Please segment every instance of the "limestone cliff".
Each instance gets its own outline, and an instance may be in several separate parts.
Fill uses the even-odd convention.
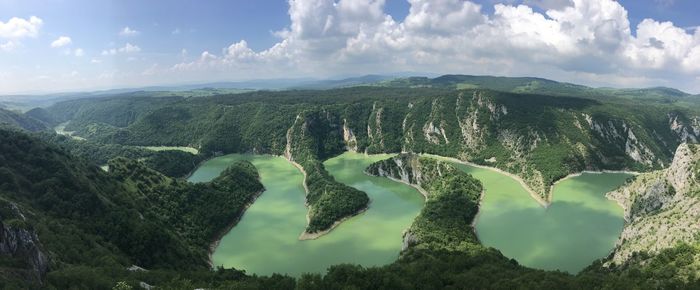
[[[338,182],[327,172],[321,161],[348,148],[356,145],[349,143],[354,139],[354,135],[347,125],[346,121],[342,121],[345,125],[339,126],[340,121],[325,110],[303,112],[297,115],[293,124],[286,132],[286,148],[284,154],[286,158],[300,168],[304,174],[304,186],[306,193],[306,204],[308,208],[307,220],[309,224],[299,239],[314,239],[328,232],[341,223],[344,219],[357,214],[366,209],[369,202],[369,198],[366,193]]]
[[[412,247],[444,248],[450,250],[464,250],[478,243],[471,224],[478,210],[478,203],[482,190],[482,184],[470,175],[458,169],[450,163],[412,154],[401,154],[396,157],[374,163],[365,170],[370,175],[386,177],[414,186],[426,197],[426,204],[409,229],[404,233],[403,250]]]
[[[39,239],[35,231],[31,227],[27,225],[27,220],[16,204],[0,200],[0,259],[11,259],[24,266],[24,270],[13,269],[13,271],[25,271],[19,275],[26,276],[30,280],[36,281],[40,283],[43,279],[49,268],[48,260],[42,249]],[[0,265],[0,279],[4,271]]]
[[[347,150],[370,153],[394,153],[403,152],[426,153],[457,158],[482,165],[492,166],[520,177],[531,190],[548,200],[551,184],[568,175],[586,170],[631,170],[643,172],[664,168],[670,164],[675,149],[680,143],[700,141],[700,111],[675,105],[663,106],[614,98],[587,98],[588,94],[558,95],[538,94],[536,89],[527,95],[482,89],[449,90],[417,89],[399,90],[370,87],[358,87],[339,90],[321,91],[259,92],[230,99],[193,99],[186,102],[152,98],[109,103],[88,101],[66,103],[49,110],[63,116],[62,121],[72,120],[69,129],[96,142],[142,145],[166,144],[171,145],[201,144],[202,152],[251,152],[290,156],[297,161],[304,158],[298,147],[288,147],[289,135],[320,161]],[[139,107],[138,119],[123,117],[124,106]],[[92,107],[100,107],[99,114],[93,111]]]
[[[617,244],[611,261],[617,264],[622,264],[631,258],[635,253],[642,252],[654,254],[664,249],[670,248],[682,242],[689,243],[694,242],[698,239],[700,232],[700,189],[698,182],[700,163],[700,146],[696,145],[682,144],[677,148],[672,164],[666,169],[640,175],[620,188],[607,194],[609,198],[615,200],[624,208],[626,224]]]

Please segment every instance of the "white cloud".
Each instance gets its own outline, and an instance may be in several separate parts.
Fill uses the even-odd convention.
[[[60,37],[53,41],[50,45],[52,48],[58,48],[66,46],[71,44],[72,42],[71,38],[66,36],[60,36]]]
[[[128,53],[132,53],[141,51],[140,47],[133,45],[129,43],[126,43],[126,45],[124,47],[119,49],[120,52]]]
[[[43,23],[42,19],[35,16],[31,16],[28,20],[23,18],[14,17],[5,22],[0,21],[0,38],[6,38],[15,39],[27,37],[36,37]]]
[[[270,48],[259,51],[252,50],[245,40],[238,41],[223,49],[220,57],[213,57],[206,51],[200,59],[175,65],[174,70],[206,70],[213,73],[226,72],[243,77],[254,75],[258,72],[282,76],[291,70],[299,74],[322,76],[333,74],[375,73],[403,71],[421,71],[447,73],[526,75],[555,78],[567,81],[614,85],[624,82],[638,84],[643,81],[653,84],[660,83],[689,87],[683,80],[695,78],[700,71],[700,32],[691,33],[668,22],[660,22],[650,19],[644,20],[635,28],[631,27],[627,11],[620,3],[612,0],[534,0],[522,1],[530,5],[517,5],[495,4],[492,16],[483,11],[481,6],[470,1],[454,0],[409,0],[411,7],[404,21],[397,21],[383,11],[385,0],[289,0],[291,26],[275,34],[282,39]],[[533,10],[532,6],[543,8],[544,13]]]
[[[130,85],[157,82],[223,80],[298,76],[331,77],[341,75],[414,71],[419,72],[534,76],[592,85],[621,86],[649,86],[664,85],[700,91],[700,30],[678,27],[672,23],[646,19],[635,26],[631,25],[627,10],[615,0],[539,0],[479,1],[483,3],[502,3],[487,9],[474,1],[454,0],[409,0],[409,14],[402,20],[395,19],[384,11],[386,0],[289,0],[290,25],[274,33],[279,38],[278,42],[265,49],[253,49],[246,40],[234,39],[225,47],[211,47],[199,52],[176,51],[172,53],[173,63],[150,66],[139,66],[149,60],[137,54],[142,48],[130,43],[119,46],[111,43],[102,53],[103,57],[124,54],[124,59],[142,61],[94,79],[96,83]],[[7,35],[37,36],[38,28],[20,33],[8,33],[8,23],[32,23],[28,20],[11,20],[0,25],[0,40]],[[18,46],[17,36],[0,43],[0,48]],[[35,27],[41,26],[41,20],[33,22]],[[170,33],[177,34],[181,29],[175,29]],[[122,31],[136,31],[128,27]]]
[[[82,48],[79,48],[75,49],[73,54],[77,57],[81,57],[84,56],[84,50]]]
[[[136,45],[132,45],[131,43],[126,43],[124,47],[118,48],[113,48],[105,50],[102,51],[101,55],[106,56],[117,55],[115,54],[122,53],[134,53],[142,51],[140,47]]]
[[[158,64],[154,64],[152,65],[141,73],[141,75],[146,76],[151,76],[156,74],[159,70],[159,66]]]
[[[90,62],[93,64],[98,64],[102,62],[101,60],[96,58],[92,58]]]
[[[488,18],[481,13],[481,6],[468,1],[454,0],[431,1],[429,0],[408,0],[411,5],[409,13],[404,22],[405,26],[410,30],[421,33],[442,34],[453,34],[470,29],[480,24],[484,23]]]
[[[140,32],[131,28],[127,26],[120,30],[119,35],[128,37],[129,36],[135,36],[140,34]]]
[[[9,51],[13,51],[18,45],[17,43],[11,40],[4,43],[0,43],[0,51],[9,52]]]

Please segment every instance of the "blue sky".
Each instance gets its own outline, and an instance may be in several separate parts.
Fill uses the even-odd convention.
[[[320,0],[138,1],[0,0],[0,89],[0,94],[102,89],[121,87],[267,78],[338,77],[367,74],[406,72],[482,74],[543,77],[598,86],[673,86],[696,93],[700,90],[700,36],[694,28],[700,24],[700,4],[687,0],[614,1],[610,0],[485,0],[475,1],[453,0]]]

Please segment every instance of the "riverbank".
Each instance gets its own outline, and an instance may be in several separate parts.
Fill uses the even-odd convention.
[[[335,222],[326,230],[320,231],[314,233],[310,233],[305,230],[300,234],[298,238],[300,241],[309,240],[314,240],[319,238],[329,233],[339,225],[343,222],[347,220],[364,212],[369,209],[369,202],[366,207],[351,215],[343,218]],[[306,182],[307,178],[307,174],[301,165],[288,158],[285,157],[285,159],[302,172],[303,176],[302,184],[307,196],[309,194],[309,190]],[[310,210],[308,202],[305,202],[305,206],[307,209],[306,220],[307,229],[310,222]]]
[[[208,263],[211,269],[214,267],[213,262],[213,254],[216,249],[219,245],[224,236],[228,234],[240,221],[249,208],[249,207],[253,205],[266,189],[264,188],[254,194],[249,202],[245,204],[245,205],[241,212],[233,219],[231,223],[222,230],[215,235],[215,239],[211,242],[209,246],[208,257]]]
[[[368,206],[363,208],[357,212],[352,215],[343,218],[335,222],[326,230],[320,231],[314,233],[302,232],[298,238],[301,241],[310,240],[314,240],[319,238],[331,232],[342,223],[346,221],[363,213],[369,209],[369,203]],[[310,217],[307,210],[306,220],[307,218],[307,226],[310,221]]]
[[[395,182],[401,183],[411,187],[417,190],[424,198],[424,207],[429,195],[427,191],[426,191],[421,187],[417,185],[412,184],[403,180],[387,176],[382,176],[382,178],[385,178]],[[402,252],[407,249],[409,244],[412,237],[410,230],[412,225],[412,222],[409,226],[402,231]],[[376,177],[378,176],[371,175],[364,171],[363,172],[368,176]],[[420,215],[420,210],[416,216]],[[366,156],[370,154],[364,153]],[[415,222],[415,217],[414,220]]]
[[[186,146],[135,146],[133,147],[140,148],[152,151],[180,151],[190,153],[195,155],[199,155],[199,151],[197,148]]]
[[[478,241],[478,235],[476,229],[476,224],[480,215],[482,210],[482,205],[481,207],[485,194],[485,189],[481,189],[483,190],[480,193],[480,195],[477,206],[477,212],[473,219],[472,220],[471,225],[474,230],[475,235],[477,238]]]
[[[550,194],[545,198],[542,197],[529,187],[522,178],[514,174],[495,167],[477,164],[452,157],[446,157],[438,155],[420,153],[419,155],[441,159],[445,159],[454,162],[478,168],[490,170],[510,177],[519,182],[522,187],[528,192],[533,199],[545,208],[549,207],[553,199],[553,189],[558,183],[571,178],[580,176],[585,173],[593,174],[614,173],[621,173],[633,175],[637,175],[641,174],[640,172],[625,170],[600,170],[596,171],[590,170],[586,170],[579,172],[570,174],[554,182],[549,189]]]
[[[585,173],[592,174],[615,173],[625,174],[629,174],[635,176],[640,175],[640,172],[624,170],[611,170],[591,171],[587,170],[581,172],[569,174],[563,178],[556,181],[550,186],[550,196],[553,195],[553,190],[554,186],[561,182],[570,178],[578,177]],[[605,197],[609,200],[614,201],[619,207],[625,210],[625,205],[619,200],[609,197],[606,192]],[[625,222],[628,222],[625,214]]]
[[[307,174],[301,165],[282,155],[279,155],[279,157],[281,157],[288,161],[289,162],[299,170],[301,171],[303,175],[303,179],[302,184],[306,194],[310,193],[308,187],[306,183],[307,178]]]
[[[502,170],[498,168],[488,166],[476,164],[471,162],[465,161],[452,157],[446,157],[437,155],[420,153],[419,155],[429,157],[448,160],[457,163],[473,167],[490,170],[507,176],[519,182],[522,187],[528,192],[531,197],[543,207],[546,208],[551,204],[551,197],[547,199],[543,198],[528,186],[522,178],[512,173]]]
[[[427,201],[429,193],[419,186],[414,184],[412,184],[403,180],[387,176],[381,176],[382,178],[386,178],[390,180],[404,184],[409,186],[417,190],[424,197],[424,201]],[[371,175],[365,172],[364,173],[369,176],[376,177],[378,176]]]

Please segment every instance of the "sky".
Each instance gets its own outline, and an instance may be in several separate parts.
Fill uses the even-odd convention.
[[[668,86],[700,94],[700,3],[694,0],[318,0],[214,0],[210,1],[162,0],[139,1],[135,0],[0,0],[0,94],[39,93],[261,79],[294,78],[338,78],[371,74],[464,74],[541,77],[592,86],[631,87]]]

